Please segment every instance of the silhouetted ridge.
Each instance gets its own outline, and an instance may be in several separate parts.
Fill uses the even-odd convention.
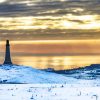
[[[93,79],[100,78],[100,64],[92,64],[89,66],[83,67],[74,69],[66,70],[53,70],[49,72],[51,72],[59,74],[62,74],[67,76],[72,77],[79,79],[82,79],[80,78],[85,79]],[[45,69],[45,71],[49,71],[47,70]]]

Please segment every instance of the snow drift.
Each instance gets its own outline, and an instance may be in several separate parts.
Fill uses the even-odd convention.
[[[62,75],[61,75],[54,73],[47,72],[36,69],[29,67],[25,66],[13,65],[1,65],[0,68],[0,83],[6,84],[7,83],[14,83],[12,84],[17,83],[17,84],[32,83],[39,83],[37,84],[42,83],[54,83],[52,84],[57,83],[67,83],[65,82],[70,83],[71,83],[75,80],[72,78],[70,78],[70,79]]]

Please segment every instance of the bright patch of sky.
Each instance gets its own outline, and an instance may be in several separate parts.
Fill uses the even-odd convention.
[[[9,30],[12,31],[16,30],[20,30],[20,32],[14,33],[17,34],[21,33],[21,30],[35,30],[40,29],[44,30],[40,32],[40,33],[44,31],[44,33],[47,34],[45,31],[46,30],[50,31],[48,30],[55,30],[55,33],[57,33],[57,29],[61,30],[64,29],[66,30],[71,29],[71,30],[76,29],[81,30],[79,31],[86,30],[90,30],[94,29],[95,31],[99,31],[100,29],[100,1],[98,0],[59,0],[12,0],[1,0],[0,3],[0,29],[1,35],[6,33],[6,35],[8,31],[5,30]],[[59,33],[66,33],[66,31]],[[37,34],[39,34],[38,32]]]

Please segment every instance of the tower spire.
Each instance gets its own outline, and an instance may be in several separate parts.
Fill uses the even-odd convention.
[[[5,59],[3,64],[12,64],[10,53],[10,47],[9,40],[6,40],[6,50],[5,55]]]

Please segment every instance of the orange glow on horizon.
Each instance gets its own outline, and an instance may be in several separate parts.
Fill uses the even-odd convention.
[[[10,43],[13,44],[54,44],[52,43],[57,44],[71,43],[94,43],[99,44],[100,43],[100,39],[88,39],[86,40],[27,40],[23,41],[25,40],[21,41],[22,40],[16,41],[12,41],[11,39]],[[0,41],[0,44],[5,44],[6,43],[6,39],[5,41]]]
[[[38,41],[10,41],[11,47],[12,52],[22,52],[28,54],[28,53],[33,54],[72,54],[70,55],[79,54],[77,55],[81,54],[79,55],[84,54],[100,54],[100,40],[38,40],[40,41],[36,40]],[[5,41],[3,41],[1,42],[0,43],[1,46],[0,47],[2,52],[4,49]]]

